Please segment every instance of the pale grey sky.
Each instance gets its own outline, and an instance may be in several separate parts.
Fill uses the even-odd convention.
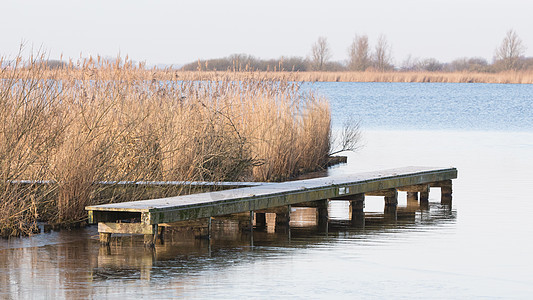
[[[105,0],[79,1],[73,0],[25,1],[3,0],[0,6],[0,56],[14,57],[22,40],[29,48],[43,47],[52,59],[63,57],[75,58],[99,55],[106,56],[127,55],[135,61],[145,61],[149,64],[180,64],[202,59],[222,57],[235,53],[246,53],[262,58],[278,58],[282,56],[307,56],[312,45],[320,35],[327,37],[335,60],[346,60],[347,49],[355,34],[367,34],[373,46],[380,34],[384,34],[391,45],[394,62],[399,65],[408,55],[420,58],[433,57],[445,62],[461,57],[482,57],[491,61],[495,48],[499,45],[507,30],[514,29],[527,47],[526,56],[533,56],[533,0],[372,0],[358,1],[340,0],[318,1],[313,0],[227,1],[206,0],[188,1],[169,1]]]

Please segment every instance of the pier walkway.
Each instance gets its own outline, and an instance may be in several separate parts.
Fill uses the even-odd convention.
[[[428,201],[430,187],[441,187],[441,203],[451,204],[452,186],[452,179],[457,178],[457,168],[405,167],[396,169],[336,176],[278,183],[264,183],[254,186],[204,193],[156,199],[91,206],[85,207],[89,214],[89,223],[98,223],[101,244],[108,244],[112,233],[144,234],[146,244],[154,243],[158,233],[158,227],[170,223],[219,216],[245,212],[250,212],[252,219],[256,212],[258,223],[264,216],[264,212],[273,211],[277,213],[276,223],[289,222],[290,206],[305,206],[316,207],[318,214],[327,219],[327,200],[346,200],[351,202],[352,219],[364,217],[363,209],[365,196],[383,196],[385,200],[385,208],[395,208],[397,204],[397,191],[406,191],[408,199],[420,199],[421,204]]]

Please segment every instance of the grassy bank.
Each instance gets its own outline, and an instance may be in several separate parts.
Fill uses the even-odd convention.
[[[276,181],[288,179],[302,173],[318,169],[326,165],[330,146],[330,114],[328,102],[309,93],[302,94],[298,85],[278,76],[275,80],[266,74],[252,73],[235,76],[204,73],[186,78],[170,72],[154,71],[125,62],[86,61],[59,69],[49,69],[41,60],[20,61],[0,69],[0,228],[0,236],[28,234],[34,231],[39,220],[55,224],[67,224],[86,219],[85,206],[99,203],[119,201],[120,197],[105,191],[106,187],[99,186],[94,182],[107,180],[210,181],[234,181],[241,180]],[[56,184],[11,184],[18,180],[51,180]],[[180,194],[182,190],[172,190],[168,194]]]
[[[189,80],[194,80],[199,77],[203,76],[218,77],[222,78],[230,76],[236,78],[245,78],[251,75],[266,78],[273,80],[287,80],[313,82],[421,82],[463,83],[492,83],[515,84],[533,84],[533,71],[509,71],[497,73],[454,72],[397,72],[395,71],[387,72],[294,72],[224,72],[207,71],[199,72],[163,70],[159,70],[152,75],[159,78],[181,78]]]

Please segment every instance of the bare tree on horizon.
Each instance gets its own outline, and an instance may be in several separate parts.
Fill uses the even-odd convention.
[[[391,48],[387,41],[386,37],[383,34],[379,36],[378,41],[375,47],[374,60],[374,66],[376,70],[381,71],[392,69],[393,67],[391,63],[392,58],[391,57]]]
[[[510,29],[506,34],[500,46],[496,49],[495,54],[495,63],[499,64],[505,70],[516,70],[520,68],[520,61],[523,56],[525,52],[526,48],[523,44],[522,40],[514,30]]]
[[[348,69],[352,71],[364,71],[371,66],[371,57],[369,47],[368,36],[364,35],[358,36],[356,35],[349,48],[348,51],[349,56]]]
[[[313,70],[323,71],[327,62],[328,62],[332,55],[326,37],[322,36],[318,38],[317,42],[312,45],[311,61]]]

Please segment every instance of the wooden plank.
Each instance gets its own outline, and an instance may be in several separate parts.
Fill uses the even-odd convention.
[[[111,212],[142,212],[142,224],[154,224],[217,216],[254,210],[254,211],[312,201],[350,196],[356,194],[368,193],[401,187],[428,184],[435,182],[447,182],[457,177],[457,170],[453,168],[406,167],[404,168],[332,177],[319,178],[297,181],[272,184],[214,192],[182,196],[86,207],[88,211]]]
[[[90,223],[108,222],[112,222],[116,220],[125,220],[130,219],[141,218],[141,212],[132,212],[112,211],[114,212],[104,211],[92,210],[88,212],[89,222]]]
[[[427,190],[429,187],[429,185],[427,184],[421,184],[423,185],[418,185],[399,187],[397,189],[398,191],[411,192],[427,192]]]
[[[431,182],[430,185],[432,187],[451,187],[452,185],[452,184],[451,180],[447,179],[447,180],[438,181],[434,182]]]
[[[361,194],[355,194],[344,196],[337,197],[330,199],[333,200],[338,200],[355,201],[364,201],[364,198],[365,194],[363,193]]]
[[[141,234],[154,234],[153,225],[149,225],[140,223],[107,223],[100,222],[98,225],[98,231],[101,233],[110,233],[108,234],[117,233]]]
[[[378,196],[391,197],[395,197],[397,194],[397,190],[395,189],[387,189],[389,190],[374,191],[365,193],[366,196]]]

